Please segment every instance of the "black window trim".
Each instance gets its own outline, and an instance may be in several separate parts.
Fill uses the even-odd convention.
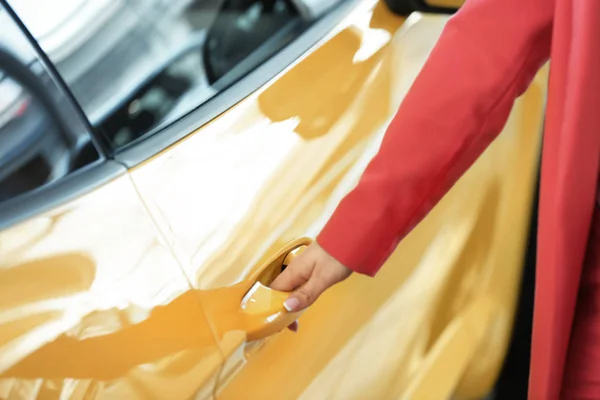
[[[58,207],[83,195],[98,187],[107,183],[126,173],[127,169],[122,165],[112,160],[100,160],[76,171],[57,181],[12,198],[0,204],[0,231],[43,213]]]

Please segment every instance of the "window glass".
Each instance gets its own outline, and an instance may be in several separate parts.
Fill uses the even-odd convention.
[[[84,127],[68,100],[62,93],[37,57],[33,47],[5,9],[0,4],[0,88],[0,202],[4,201],[55,181],[82,167],[100,158]]]
[[[321,16],[339,0],[140,0],[64,0],[58,1],[36,0],[11,0],[11,5],[47,54],[71,89],[93,126],[117,149],[178,119],[251,71],[298,36],[304,29]]]

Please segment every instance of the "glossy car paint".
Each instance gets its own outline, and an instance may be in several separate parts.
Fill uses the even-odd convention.
[[[521,270],[535,176],[545,92],[544,71],[526,94],[520,99],[503,134],[418,229],[403,242],[380,275],[373,280],[357,276],[328,292],[300,318],[300,333],[283,332],[264,341],[246,343],[240,335],[237,349],[223,350],[229,361],[219,381],[218,397],[225,399],[256,398],[355,399],[374,398],[445,398],[456,391],[470,399],[487,393],[493,385],[507,346]],[[316,48],[265,86],[217,119],[163,153],[132,171],[132,177],[151,213],[175,250],[193,286],[201,291],[233,286],[253,273],[253,268],[294,238],[316,235],[342,196],[356,183],[358,176],[376,150],[386,126],[439,35],[447,17],[415,14],[404,24],[375,1],[365,1]],[[206,302],[202,303],[212,325],[218,325],[222,315]]]
[[[71,203],[0,232],[0,399],[126,399],[147,398],[164,399],[187,398],[199,392],[199,398],[211,398],[215,380],[223,359],[190,286],[175,258],[156,229],[128,176],[123,176]]]
[[[282,311],[283,294],[265,287],[289,257],[290,250],[308,242],[296,238],[315,236],[344,194],[351,189],[376,149],[390,120],[444,26],[447,17],[414,14],[404,23],[375,0],[363,0],[327,37],[268,84],[207,125],[121,177],[79,199],[0,232],[0,399],[182,399],[193,398],[245,399],[356,399],[480,397],[489,391],[500,368],[509,337],[521,271],[537,163],[546,84],[544,69],[517,103],[503,133],[435,209],[400,246],[376,279],[354,276],[329,291],[300,317],[300,333],[276,332],[296,317]]]

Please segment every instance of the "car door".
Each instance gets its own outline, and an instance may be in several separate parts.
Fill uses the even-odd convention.
[[[545,93],[544,70],[525,96],[518,102],[503,134],[428,218],[398,248],[376,281],[356,276],[329,291],[300,318],[300,334],[284,333],[266,338],[251,336],[238,351],[226,354],[231,360],[219,379],[218,397],[225,399],[254,398],[354,399],[377,398],[447,398],[454,394],[480,399],[492,389],[508,345],[527,235]],[[354,2],[348,14],[321,36],[319,42],[291,66],[279,61],[285,70],[223,114],[131,173],[154,215],[160,215],[194,285],[204,290],[232,287],[256,278],[264,268],[276,268],[267,261],[291,240],[316,234],[342,196],[356,183],[359,174],[375,151],[387,124],[442,30],[447,17],[415,14],[403,24],[378,2]],[[215,325],[219,325],[220,313],[206,301],[205,310]],[[267,64],[256,72],[267,74]]]
[[[0,193],[0,399],[186,399],[196,395],[198,399],[211,399],[223,359],[196,294],[139,196],[126,169],[116,162],[107,158],[57,77],[18,24],[4,3],[0,3]]]
[[[353,186],[379,144],[388,123],[441,32],[448,17],[414,14],[406,22],[390,13],[382,1],[343,2],[285,48],[220,95],[235,95],[232,108],[224,105],[206,125],[189,123],[187,137],[132,169],[132,176],[151,213],[156,216],[180,257],[192,284],[204,293],[242,286],[237,301],[243,304],[241,293],[253,286],[264,298],[253,298],[263,317],[263,328],[249,330],[224,352],[228,360],[218,382],[217,397],[224,399],[257,398],[351,399],[380,398],[447,398],[454,394],[477,399],[492,390],[509,341],[530,215],[545,94],[545,70],[517,105],[503,134],[435,210],[399,247],[376,281],[357,276],[330,290],[300,318],[300,334],[267,335],[286,326],[281,302],[285,295],[263,288],[285,263],[285,255],[306,236],[314,237],[345,193]],[[215,297],[202,303],[220,341],[228,331],[221,320],[224,308]]]

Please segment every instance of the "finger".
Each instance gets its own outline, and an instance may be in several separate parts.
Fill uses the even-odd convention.
[[[284,302],[284,307],[290,312],[296,312],[304,309],[313,304],[315,300],[319,297],[326,288],[321,281],[313,277],[304,285],[291,294]]]
[[[292,331],[293,332],[297,332],[299,328],[299,324],[297,320],[292,323],[292,324],[288,326],[288,329]]]
[[[315,265],[307,260],[306,257],[299,256],[298,258],[294,259],[286,269],[271,283],[270,288],[280,291],[292,291],[308,281]]]

